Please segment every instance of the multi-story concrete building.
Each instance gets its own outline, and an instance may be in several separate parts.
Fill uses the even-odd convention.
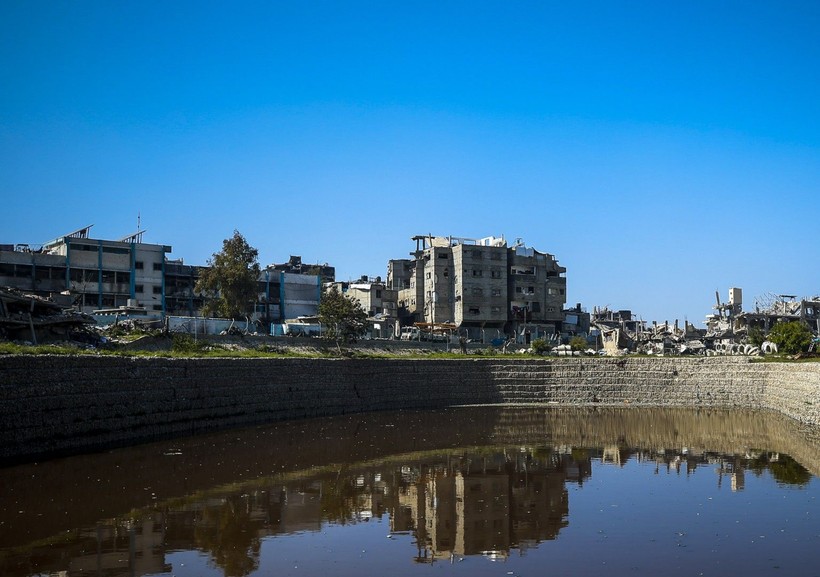
[[[271,323],[278,323],[300,319],[317,317],[322,291],[322,279],[318,274],[295,273],[289,273],[269,267],[262,271],[259,280],[259,293],[256,305],[256,317]]]
[[[167,259],[166,255],[172,251],[170,246],[143,242],[143,231],[115,241],[91,238],[88,226],[41,245],[0,245],[0,286],[8,286],[36,295],[47,297],[64,292],[69,293],[78,309],[84,313],[121,312],[159,319],[169,315],[193,317],[200,314],[205,300],[195,289],[202,270],[208,267],[185,264],[182,259]],[[266,267],[259,279],[259,294],[254,317],[273,323],[301,317],[317,316],[323,279],[331,278],[336,270],[328,265],[303,266],[299,257],[291,257],[288,263]]]
[[[520,242],[509,248],[503,236],[474,239],[435,236],[413,236],[416,246],[413,260],[391,260],[388,269],[388,280],[399,283],[398,307],[400,319],[404,325],[420,322],[436,325],[455,324],[461,335],[483,339],[515,334],[522,343],[547,334],[561,333],[564,318],[563,309],[566,302],[566,268],[559,266],[554,256],[525,246]]]
[[[19,245],[0,245],[0,285],[6,285],[43,296],[66,291],[74,295],[77,308],[83,313],[126,307],[133,309],[144,309],[148,316],[160,317],[165,314],[165,254],[171,251],[171,246],[142,243],[143,231],[116,241],[90,238],[90,225],[39,246]]]

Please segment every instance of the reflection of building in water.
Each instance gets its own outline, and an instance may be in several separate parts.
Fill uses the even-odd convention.
[[[276,496],[271,493],[271,509],[279,514],[271,519],[271,525],[276,528],[276,532],[291,533],[302,531],[319,531],[321,527],[321,482],[314,482],[307,486],[289,489],[283,486]]]
[[[582,483],[591,477],[593,460],[621,467],[630,459],[651,472],[676,476],[691,475],[700,467],[724,490],[743,491],[746,470],[757,476],[766,472],[778,482],[802,486],[811,481],[811,474],[788,455],[755,450],[731,456],[687,447],[671,449],[627,449],[619,442],[602,450],[564,446],[530,450],[508,449],[492,454],[449,454],[384,470],[362,466],[342,472],[307,473],[289,482],[279,478],[263,488],[258,481],[234,492],[221,491],[162,505],[162,513],[150,507],[129,518],[100,521],[98,525],[61,534],[60,542],[38,541],[20,562],[14,555],[0,556],[0,576],[25,577],[35,574],[76,574],[118,577],[171,573],[164,559],[167,551],[199,550],[210,557],[210,561],[227,575],[249,575],[259,568],[264,537],[321,530],[325,523],[355,523],[389,514],[391,532],[415,535],[418,562],[430,562],[472,555],[503,558],[515,549],[521,551],[557,537],[560,530],[568,525],[569,503],[568,483]]]
[[[160,512],[140,519],[118,524],[104,525],[100,524],[94,529],[87,530],[84,535],[86,544],[82,551],[72,556],[68,566],[67,575],[84,574],[104,575],[108,577],[120,577],[168,572],[173,568],[165,563],[164,528],[164,517]]]
[[[550,454],[546,459],[538,460],[527,453],[462,460],[447,466],[431,467],[418,483],[402,483],[399,488],[395,511],[391,513],[392,531],[415,530],[419,552],[418,560],[430,562],[459,556],[483,554],[503,557],[513,548],[524,549],[545,540],[553,540],[561,529],[567,525],[568,505],[567,481],[580,481],[591,474],[591,464],[588,457],[581,463],[575,461],[571,455]]]

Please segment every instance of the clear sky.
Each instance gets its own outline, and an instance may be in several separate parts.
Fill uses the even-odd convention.
[[[387,259],[408,257],[414,235],[502,236],[555,255],[568,272],[568,305],[630,308],[646,320],[703,322],[718,290],[725,301],[729,286],[742,287],[747,311],[764,294],[820,295],[820,1],[564,2],[211,2],[3,0],[0,9],[0,243],[41,243],[92,223],[96,238],[120,238],[136,231],[139,214],[146,241],[172,245],[172,257],[202,265],[237,228],[258,249],[262,266],[300,254],[305,262],[334,264],[339,280],[386,274]]]

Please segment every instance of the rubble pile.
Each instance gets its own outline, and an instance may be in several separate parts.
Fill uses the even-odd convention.
[[[94,317],[75,311],[70,303],[63,303],[30,294],[8,287],[0,287],[0,339],[29,342],[35,344],[56,341],[67,341],[88,342],[95,339],[95,334],[90,328],[95,324]]]

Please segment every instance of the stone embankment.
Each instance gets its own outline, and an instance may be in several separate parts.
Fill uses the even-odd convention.
[[[451,405],[512,404],[772,409],[805,424],[820,425],[820,364],[753,363],[743,358],[572,358],[546,359],[501,357],[456,360],[362,359],[231,358],[185,359],[162,358],[9,356],[0,358],[0,459],[15,459],[87,451],[156,439],[190,435],[212,430],[285,420],[387,410],[438,408]]]

